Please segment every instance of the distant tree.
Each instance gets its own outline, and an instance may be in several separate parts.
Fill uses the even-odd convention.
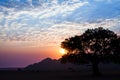
[[[93,73],[94,75],[98,75],[100,74],[98,66],[99,62],[120,62],[120,37],[119,37],[113,32],[107,29],[103,29],[102,27],[98,27],[100,28],[90,29],[86,30],[84,33],[79,36],[69,37],[71,38],[66,39],[62,42],[61,43],[61,47],[65,49],[66,51],[67,49],[67,54],[63,55],[61,59],[62,64],[63,63],[70,62],[75,64],[90,63],[92,64]]]

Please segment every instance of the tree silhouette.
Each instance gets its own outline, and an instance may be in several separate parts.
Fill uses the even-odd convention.
[[[66,51],[67,49],[67,54],[63,55],[61,59],[62,64],[63,63],[70,62],[75,64],[90,63],[92,64],[93,74],[95,75],[99,75],[100,73],[98,67],[99,62],[120,62],[120,48],[119,50],[120,46],[120,37],[119,37],[113,32],[107,29],[103,29],[102,27],[98,27],[100,28],[90,29],[86,30],[82,35],[78,36],[71,37],[67,39],[66,39],[62,42],[61,43],[61,47],[65,49]]]

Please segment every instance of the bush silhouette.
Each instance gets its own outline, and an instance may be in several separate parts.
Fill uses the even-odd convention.
[[[62,42],[61,43],[61,47],[65,49],[66,51],[67,49],[67,54],[63,55],[61,59],[62,64],[63,63],[70,62],[75,64],[90,63],[92,64],[93,74],[95,75],[99,75],[100,73],[98,67],[99,62],[111,62],[120,63],[120,37],[112,31],[111,31],[107,29],[103,29],[102,27],[98,27],[100,28],[90,29],[86,30],[84,33],[78,36],[71,37],[67,39],[66,39]]]

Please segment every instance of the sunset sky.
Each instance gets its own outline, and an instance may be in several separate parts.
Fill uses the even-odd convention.
[[[50,57],[54,59],[56,59],[60,58],[62,54],[59,52],[60,48],[60,43],[66,38],[68,38],[75,35],[79,35],[83,33],[86,29],[91,28],[103,27],[111,30],[118,34],[120,34],[120,0],[0,0],[0,68],[5,67],[24,67],[32,63],[38,62],[45,58]]]

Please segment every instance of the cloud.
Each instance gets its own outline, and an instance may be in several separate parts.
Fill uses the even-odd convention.
[[[12,7],[9,8],[5,6],[0,6],[0,31],[0,46],[13,46],[11,47],[19,46],[19,47],[24,45],[26,47],[33,47],[40,46],[38,47],[45,46],[59,46],[61,41],[65,39],[66,38],[76,35],[79,35],[85,31],[86,29],[91,28],[101,27],[108,28],[116,32],[116,33],[120,33],[120,15],[119,1],[115,1],[111,0],[111,3],[107,1],[99,0],[92,0],[91,2],[87,0],[70,0],[64,1],[60,3],[60,0],[55,0],[46,2],[41,5],[34,7],[33,2],[32,0],[28,0],[28,2],[31,6],[32,7],[28,7],[22,6],[25,8]],[[38,1],[41,2],[41,0]]]
[[[81,23],[65,22],[57,24],[55,24],[52,26],[46,29],[42,28],[43,29],[39,28],[34,28],[32,27],[27,30],[26,28],[25,28],[21,30],[23,31],[19,30],[14,33],[12,32],[0,34],[2,35],[0,37],[3,38],[8,38],[6,39],[7,41],[4,43],[9,44],[7,43],[6,42],[9,42],[10,46],[11,44],[11,43],[16,46],[20,46],[19,47],[24,45],[26,44],[28,47],[32,47],[35,46],[33,47],[39,46],[37,47],[48,46],[59,46],[61,41],[62,41],[66,38],[76,35],[78,35],[82,34],[85,30],[89,28],[93,28],[102,27],[111,29],[114,28],[115,30],[114,26],[116,26],[119,22],[120,20],[114,19],[111,20],[107,19],[103,21],[100,21],[92,23],[87,22],[85,23]],[[18,45],[16,45],[17,41],[18,43]],[[15,41],[16,43],[14,43]],[[23,43],[25,42],[25,44]],[[32,41],[32,45],[31,43]]]

